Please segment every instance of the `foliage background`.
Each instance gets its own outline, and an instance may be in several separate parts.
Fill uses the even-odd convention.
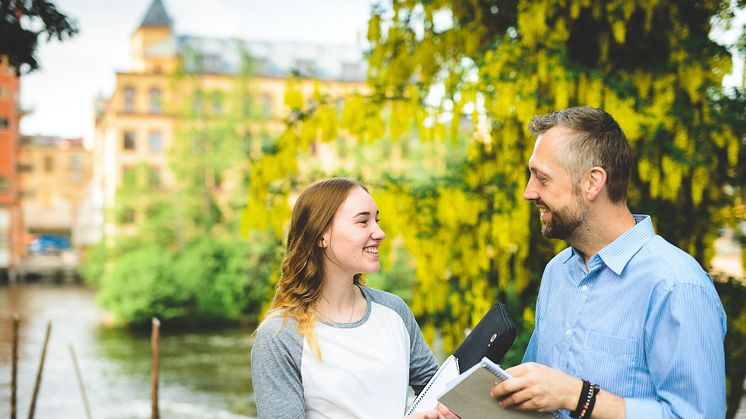
[[[189,129],[177,140],[171,168],[183,181],[177,191],[146,193],[147,182],[132,180],[121,192],[125,204],[116,210],[125,222],[132,205],[147,213],[131,236],[94,252],[89,277],[100,278],[102,302],[124,321],[141,321],[155,314],[175,319],[233,319],[259,314],[271,295],[294,193],[314,180],[333,175],[355,176],[371,186],[389,236],[384,245],[384,273],[367,277],[370,284],[400,293],[409,302],[429,343],[439,338],[445,352],[451,351],[494,302],[506,301],[521,331],[504,364],[519,362],[533,326],[533,309],[543,266],[565,243],[542,238],[537,217],[522,196],[533,140],[525,128],[532,116],[577,104],[603,107],[621,123],[637,156],[628,203],[632,211],[651,214],[658,233],[686,251],[708,269],[714,252],[713,242],[723,227],[737,227],[744,222],[746,98],[743,88],[724,91],[721,82],[732,66],[729,51],[709,38],[713,25],[727,26],[744,1],[599,1],[509,0],[429,1],[395,0],[373,9],[368,32],[368,89],[340,99],[319,83],[311,97],[304,97],[296,82],[289,83],[284,100],[289,110],[286,129],[280,135],[266,135],[250,128],[251,113],[236,103],[224,115],[183,111]],[[726,338],[729,414],[732,418],[743,394],[744,371],[737,364],[744,350],[743,284],[724,280],[716,284],[729,316],[729,334]],[[219,202],[215,180],[227,173],[238,173],[249,195]],[[320,145],[334,148],[344,164],[332,170],[315,164],[312,151]],[[745,46],[743,35],[734,48]],[[187,75],[174,82],[188,83]]]

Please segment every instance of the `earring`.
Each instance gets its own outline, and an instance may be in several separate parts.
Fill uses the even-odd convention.
[[[326,248],[326,244],[324,240],[323,239],[320,241],[320,245],[319,246],[323,248]]]

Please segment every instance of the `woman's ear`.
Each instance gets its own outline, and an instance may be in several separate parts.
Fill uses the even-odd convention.
[[[330,233],[328,228],[327,231],[324,232],[319,240],[318,245],[318,247],[325,248],[329,245],[330,239]]]

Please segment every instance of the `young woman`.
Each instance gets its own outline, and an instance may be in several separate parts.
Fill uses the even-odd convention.
[[[287,253],[270,311],[258,329],[252,351],[252,373],[258,418],[395,418],[404,416],[409,385],[419,392],[439,367],[425,341],[411,311],[398,296],[364,286],[359,274],[380,270],[378,249],[385,235],[378,223],[378,208],[364,185],[351,179],[335,178],[312,184],[300,194],[294,207],[287,242]],[[422,418],[437,418],[437,411],[432,411],[415,417]]]

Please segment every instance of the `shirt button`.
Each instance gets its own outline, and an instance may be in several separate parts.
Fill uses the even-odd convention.
[[[584,292],[588,290],[588,286],[586,285],[584,285],[580,288],[581,292]]]
[[[573,334],[573,330],[571,329],[567,329],[565,334],[568,336],[571,336]]]

